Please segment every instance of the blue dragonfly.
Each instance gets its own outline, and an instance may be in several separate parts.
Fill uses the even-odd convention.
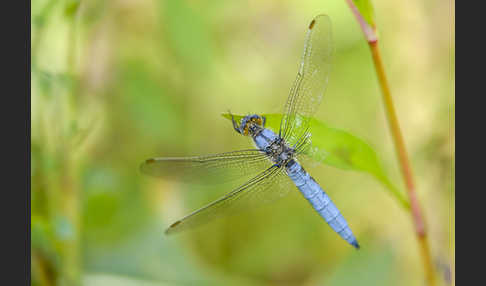
[[[223,215],[244,211],[253,206],[268,203],[286,194],[289,189],[286,184],[293,183],[320,216],[327,222],[330,227],[346,241],[359,250],[359,244],[343,216],[327,194],[302,166],[298,159],[310,145],[310,132],[309,127],[310,119],[321,103],[328,81],[333,48],[331,30],[331,21],[327,15],[318,15],[309,24],[306,37],[303,54],[298,73],[285,106],[285,111],[277,133],[265,127],[266,117],[255,114],[246,116],[237,121],[231,114],[234,131],[242,135],[251,136],[257,149],[251,149],[194,157],[160,157],[147,159],[141,166],[141,171],[146,174],[158,177],[167,177],[173,174],[182,174],[184,180],[208,175],[220,175],[221,180],[234,178],[227,174],[236,174],[236,177],[251,176],[248,181],[217,200],[191,213],[170,225],[165,233],[169,234],[198,226]]]

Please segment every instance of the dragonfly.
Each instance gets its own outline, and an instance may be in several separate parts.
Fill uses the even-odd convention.
[[[140,168],[143,173],[157,177],[167,177],[175,173],[181,174],[187,180],[207,174],[216,175],[222,174],[221,179],[233,178],[228,173],[236,174],[235,177],[252,176],[249,180],[217,200],[185,216],[168,227],[165,233],[170,234],[199,226],[224,215],[244,211],[253,206],[268,203],[285,195],[288,191],[287,184],[293,184],[307,200],[314,209],[339,236],[357,249],[360,247],[346,220],[328,195],[315,180],[302,166],[299,160],[311,144],[310,119],[315,113],[321,102],[327,86],[329,77],[333,50],[331,22],[329,16],[321,14],[315,17],[308,26],[303,53],[297,76],[290,90],[278,132],[265,127],[266,123],[265,115],[249,114],[237,121],[231,114],[233,129],[241,135],[251,137],[256,148],[208,155],[188,157],[157,157],[148,159],[142,163]]]

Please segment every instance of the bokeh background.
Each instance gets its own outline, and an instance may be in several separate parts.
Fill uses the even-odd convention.
[[[252,142],[234,132],[230,123],[220,115],[229,110],[237,114],[281,112],[297,71],[308,22],[319,13],[329,14],[333,24],[335,55],[328,89],[316,118],[336,128],[345,130],[364,140],[376,151],[390,179],[404,191],[382,103],[381,95],[369,50],[358,24],[344,0],[276,1],[191,1],[115,0],[111,1],[33,0],[32,5],[31,69],[31,195],[32,285],[424,285],[424,273],[410,216],[372,175],[315,164],[305,167],[331,196],[350,224],[362,247],[358,252],[336,235],[314,211],[296,189],[276,203],[236,216],[222,219],[195,230],[168,237],[163,234],[164,229],[178,218],[230,191],[226,186],[192,186],[180,181],[148,178],[139,172],[139,164],[149,157],[194,155],[248,148]],[[427,221],[431,249],[440,284],[453,284],[454,224],[454,6],[448,1],[395,1],[373,0],[384,61]]]

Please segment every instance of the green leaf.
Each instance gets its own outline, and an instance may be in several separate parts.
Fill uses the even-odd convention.
[[[376,27],[375,23],[374,16],[373,6],[370,0],[347,0],[348,4],[350,7],[353,13],[357,19],[369,43],[370,42],[376,42],[377,40]]]
[[[407,209],[410,207],[408,201],[397,188],[388,178],[380,163],[376,152],[363,140],[345,131],[330,127],[324,123],[312,118],[310,122],[311,142],[311,146],[307,149],[306,154],[315,160],[331,166],[346,170],[353,170],[367,173],[373,176],[386,187],[390,194],[398,200],[401,205]],[[263,114],[266,118],[266,127],[275,131],[279,130],[282,114]],[[221,115],[227,119],[231,120],[231,114],[225,113]],[[236,121],[239,122],[243,116],[239,115],[233,115]]]
[[[360,13],[365,20],[371,27],[375,27],[374,14],[373,6],[370,0],[352,0],[352,1],[357,8]]]

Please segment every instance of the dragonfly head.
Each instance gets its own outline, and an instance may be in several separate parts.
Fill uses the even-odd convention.
[[[257,133],[264,128],[266,119],[264,116],[260,116],[255,114],[251,115],[248,115],[242,118],[239,124],[236,121],[232,115],[232,119],[234,130],[241,134],[246,136],[255,134]]]

